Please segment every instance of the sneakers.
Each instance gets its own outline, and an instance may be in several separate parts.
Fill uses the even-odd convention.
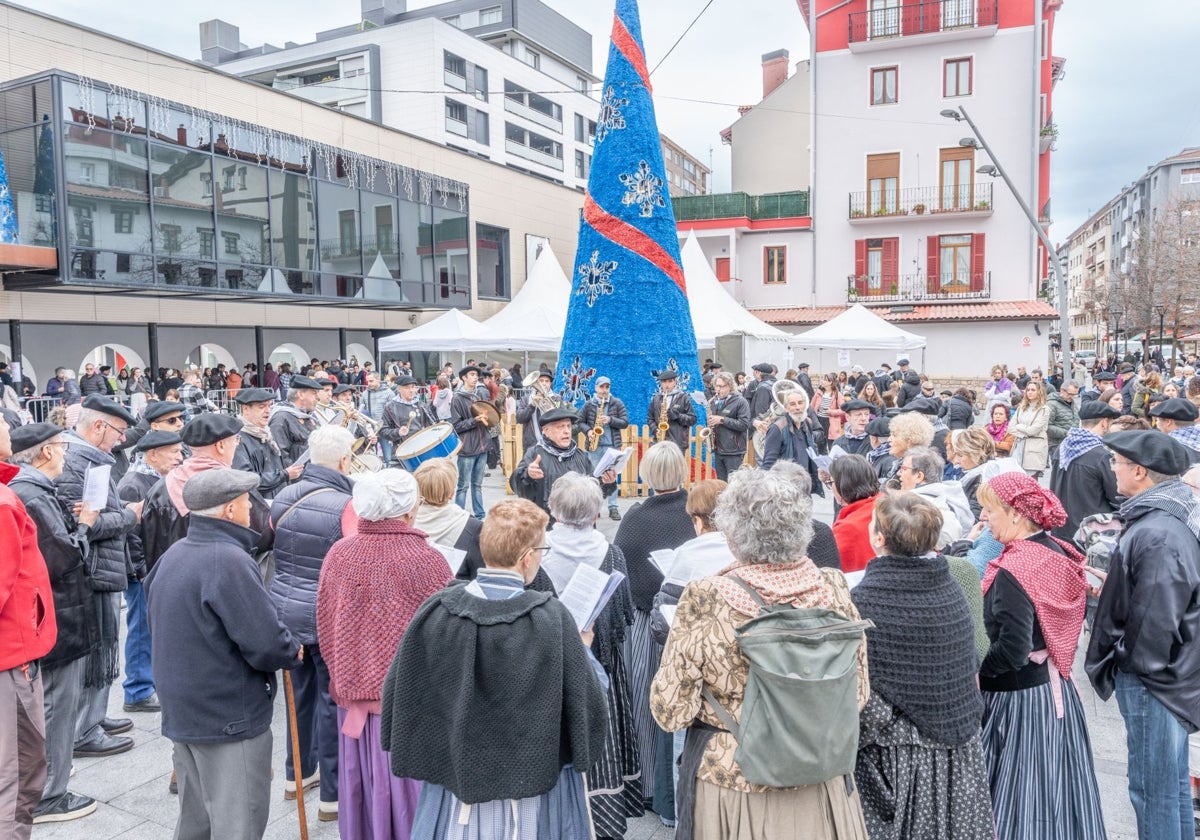
[[[44,809],[40,806],[34,811],[33,824],[65,822],[81,818],[95,812],[98,806],[94,799],[68,791],[64,794],[52,805]]]
[[[319,803],[317,819],[321,822],[336,822],[338,819],[338,802],[328,802],[322,801]]]
[[[318,768],[309,776],[304,778],[302,784],[302,790],[308,791],[320,783],[320,772]],[[297,797],[295,780],[285,780],[284,799],[288,801],[295,800]]]
[[[99,738],[86,744],[76,745],[73,750],[73,758],[81,758],[106,757],[130,751],[133,747],[133,739],[128,737],[113,736],[106,733]]]
[[[161,705],[156,693],[152,693],[148,698],[132,703],[126,702],[123,706],[123,710],[128,713],[149,712],[161,712]]]
[[[616,521],[620,521],[622,517],[618,509],[616,508],[609,508],[609,516],[611,520]]]

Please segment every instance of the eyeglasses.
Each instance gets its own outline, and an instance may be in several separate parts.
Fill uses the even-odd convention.
[[[911,472],[915,471],[913,467],[901,463],[898,468],[898,472]]]
[[[102,421],[106,427],[112,430],[117,434],[119,438],[124,438],[126,433],[126,429],[117,427],[106,421]]]

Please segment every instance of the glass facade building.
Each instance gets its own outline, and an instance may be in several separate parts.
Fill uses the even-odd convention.
[[[37,78],[14,81],[0,88],[0,149],[6,162],[22,243],[55,247],[60,255],[58,275],[28,274],[6,277],[7,287],[84,286],[134,292],[285,302],[328,301],[340,304],[470,308],[472,300],[468,187],[461,182],[306,140],[274,127],[253,125],[108,84],[55,71]],[[507,281],[489,265],[489,292]]]

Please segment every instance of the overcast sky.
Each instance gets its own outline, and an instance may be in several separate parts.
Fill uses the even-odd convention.
[[[1151,164],[1187,146],[1200,146],[1200,42],[1200,1],[1131,3],[1126,0],[1066,0],[1058,17],[1054,51],[1067,59],[1066,77],[1055,90],[1054,116],[1061,133],[1052,168],[1053,240],[1062,241],[1093,212]],[[790,51],[793,62],[808,56],[808,33],[794,0],[715,0],[654,76],[655,95],[660,128],[703,161],[713,160],[715,192],[729,189],[729,154],[718,133],[737,118],[736,105],[757,103],[761,95],[760,55],[783,47]],[[159,0],[23,0],[28,6],[189,58],[199,58],[198,27],[201,18],[219,17],[241,27],[241,41],[251,46],[313,41],[316,32],[355,22],[360,14],[358,0],[262,0],[248,5],[242,0],[209,0],[201,6],[166,6]],[[641,9],[648,64],[653,68],[709,0],[642,0]],[[602,77],[613,5],[609,0],[544,0],[593,35],[594,72]],[[410,0],[410,10],[435,4],[429,0]]]

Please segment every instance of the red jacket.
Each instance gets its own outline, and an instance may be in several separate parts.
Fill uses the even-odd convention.
[[[861,571],[876,554],[870,542],[869,531],[876,495],[852,503],[842,508],[832,526],[833,533],[841,558],[842,572]]]
[[[36,527],[19,498],[6,485],[18,472],[19,468],[0,462],[0,547],[0,623],[0,671],[6,671],[42,657],[52,649],[57,639],[57,628],[48,571],[37,542]]]

